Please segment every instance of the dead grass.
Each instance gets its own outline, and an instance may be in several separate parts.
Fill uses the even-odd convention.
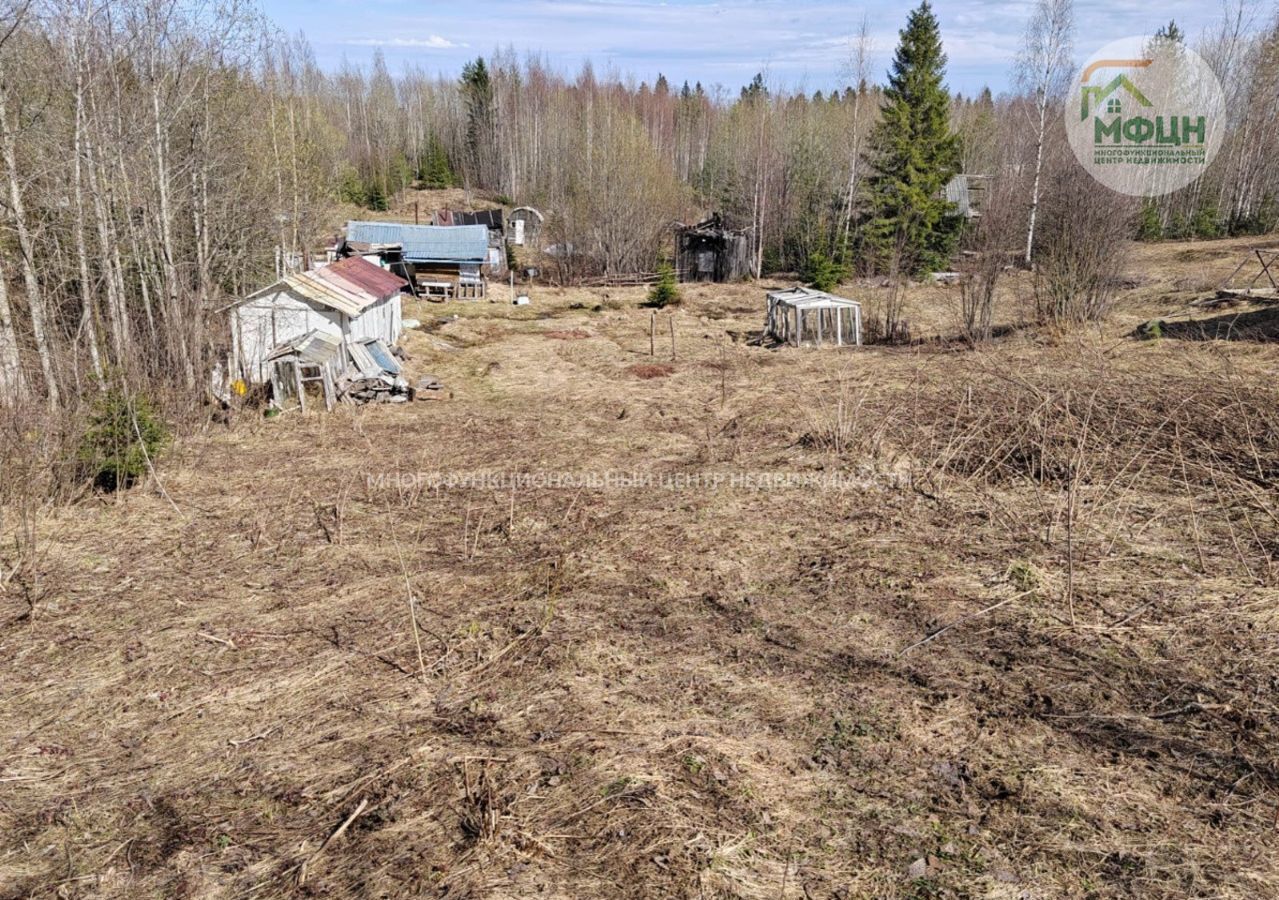
[[[667,377],[673,374],[675,370],[674,366],[665,364],[641,364],[628,365],[626,371],[637,378],[644,380],[648,380]]]
[[[692,286],[675,316],[678,366],[650,348],[643,289],[599,291],[533,291],[533,309],[481,303],[408,340],[410,374],[432,372],[455,400],[234,423],[181,444],[160,470],[174,507],[145,487],[118,504],[93,501],[43,511],[36,523],[41,604],[28,618],[21,592],[0,578],[0,897],[501,896],[1254,898],[1277,896],[1276,507],[1273,487],[1279,454],[1273,344],[1129,339],[1131,325],[1169,311],[1162,297],[1189,271],[1161,244],[1155,282],[1129,291],[1106,331],[1061,335],[1015,332],[976,352],[943,343],[856,352],[767,351],[732,338],[760,327],[760,288]],[[643,487],[435,487],[416,474],[440,471],[719,474],[724,480]],[[953,335],[947,289],[926,287],[908,300],[915,335]],[[754,491],[729,477],[783,473],[806,485]],[[542,315],[588,339],[550,341]],[[995,322],[1016,324],[1016,278]],[[671,370],[664,378],[627,377],[646,365]],[[6,518],[2,560],[14,545],[13,519]]]

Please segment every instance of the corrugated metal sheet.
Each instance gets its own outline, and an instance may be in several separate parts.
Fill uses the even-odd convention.
[[[402,291],[408,285],[404,279],[360,257],[350,257],[333,263],[316,270],[321,277],[330,278],[337,277],[361,290],[373,295],[380,299],[384,299]]]
[[[526,207],[518,207],[512,211],[511,216],[512,220],[526,219],[524,220],[534,219],[539,223],[544,222],[544,216],[535,208],[524,206]]]
[[[353,258],[311,271],[287,275],[280,281],[251,295],[245,300],[251,300],[269,293],[284,285],[302,297],[351,317],[356,317],[365,309],[396,294],[406,284],[403,280],[360,258]]]
[[[400,247],[405,260],[412,263],[459,263],[463,262],[484,263],[488,248],[488,229],[480,225],[446,227],[412,225],[397,223],[364,222],[350,221],[347,226],[347,242],[385,247]]]
[[[959,215],[968,216],[972,211],[972,206],[969,181],[967,176],[963,174],[957,174],[946,185],[944,190],[945,198],[949,203],[955,204],[956,208],[955,212]]]
[[[288,288],[309,300],[352,317],[358,316],[363,309],[378,301],[377,297],[339,283],[320,278],[315,271],[285,276],[283,280]]]

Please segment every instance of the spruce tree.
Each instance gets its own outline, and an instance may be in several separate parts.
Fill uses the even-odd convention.
[[[906,27],[902,30],[884,95],[883,115],[870,136],[872,173],[867,180],[868,215],[863,230],[864,245],[878,269],[889,269],[898,250],[900,271],[915,274],[944,266],[958,238],[959,221],[944,197],[944,186],[959,170],[959,140],[949,127],[950,98],[944,83],[945,58],[936,18],[926,0],[910,14]]]
[[[446,152],[442,143],[437,136],[433,135],[428,143],[427,151],[421,169],[420,177],[425,186],[431,188],[443,188],[452,187],[455,182],[454,175]]]
[[[494,88],[484,59],[480,57],[463,65],[461,77],[461,90],[467,113],[467,147],[471,174],[481,185],[486,184],[490,173],[488,164],[493,155],[494,131]]]
[[[657,281],[649,291],[646,306],[659,309],[678,304],[681,298],[677,283],[677,279],[675,269],[668,258],[664,257],[659,260],[657,272],[658,277]]]

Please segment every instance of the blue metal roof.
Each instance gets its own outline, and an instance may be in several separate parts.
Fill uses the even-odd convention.
[[[392,223],[350,221],[347,226],[347,241],[377,245],[401,245],[404,260],[410,262],[483,263],[488,257],[488,228],[482,225],[464,226],[427,226]]]

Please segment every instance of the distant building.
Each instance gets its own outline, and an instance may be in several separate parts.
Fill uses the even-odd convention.
[[[440,299],[459,297],[483,298],[486,290],[486,271],[495,271],[489,248],[489,229],[486,225],[428,226],[395,223],[350,221],[347,226],[345,239],[339,246],[339,255],[363,257],[406,279],[415,294]]]
[[[701,281],[726,282],[744,279],[752,275],[750,232],[727,229],[718,213],[706,220],[693,226],[679,226],[676,233],[677,245],[676,267],[681,281]]]
[[[544,215],[532,207],[523,206],[512,210],[508,219],[507,235],[510,242],[518,246],[540,246],[542,228],[544,224]]]
[[[291,353],[325,367],[333,380],[353,367],[359,369],[358,346],[374,340],[388,347],[400,339],[402,328],[401,292],[407,285],[403,279],[359,257],[345,259],[307,272],[291,274],[233,304],[228,310],[231,335],[230,377],[250,383],[271,382],[276,360]]]
[[[944,194],[947,201],[955,206],[954,214],[969,219],[979,217],[984,206],[987,184],[991,176],[985,175],[961,174],[954,175],[944,188]]]

